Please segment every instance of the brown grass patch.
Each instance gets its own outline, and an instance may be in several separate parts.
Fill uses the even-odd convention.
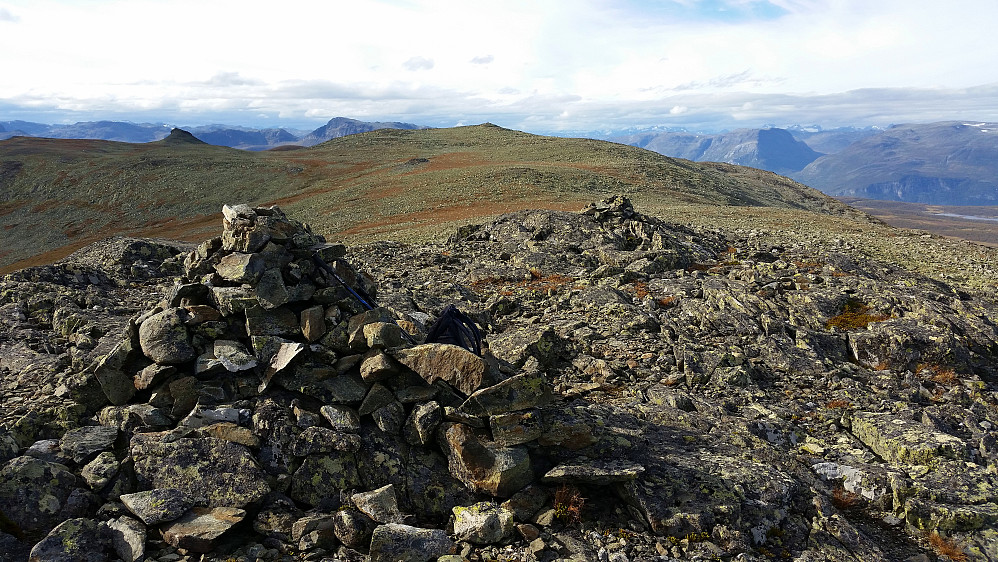
[[[656,298],[656,303],[663,308],[669,308],[675,306],[675,302],[678,297],[672,296],[667,296],[657,299]]]
[[[566,288],[574,288],[575,278],[557,274],[544,276],[539,272],[531,271],[531,280],[524,280],[516,281],[507,279],[492,277],[481,279],[472,283],[470,288],[479,292],[494,292],[503,296],[513,296],[518,290],[541,294],[549,294],[558,292]]]
[[[933,531],[928,537],[929,542],[935,552],[941,556],[947,556],[951,559],[957,562],[964,562],[970,559],[967,554],[952,538],[944,537]]]
[[[916,365],[916,373],[923,374],[930,380],[938,384],[950,386],[959,383],[959,378],[954,369],[936,364],[923,364]]]
[[[846,331],[866,328],[872,323],[885,321],[891,317],[889,315],[875,314],[870,313],[871,307],[853,298],[849,298],[842,308],[842,312],[838,315],[828,319],[825,325],[827,329],[835,328]]]
[[[834,489],[831,500],[834,506],[839,509],[844,510],[855,508],[860,506],[862,502],[862,497],[858,494],[848,491],[841,487]]]

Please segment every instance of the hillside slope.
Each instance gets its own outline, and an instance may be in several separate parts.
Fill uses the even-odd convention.
[[[571,210],[608,193],[624,192],[652,210],[671,205],[725,205],[790,208],[826,214],[866,217],[819,192],[770,173],[726,164],[701,164],[668,158],[643,149],[601,141],[536,136],[489,125],[448,129],[382,130],[339,138],[312,148],[254,153],[169,139],[140,145],[84,140],[11,139],[0,144],[0,225],[10,242],[0,249],[0,268],[50,262],[87,243],[114,234],[199,240],[207,235],[205,228],[224,203],[237,200],[256,205],[279,204],[307,220],[318,231],[354,241],[382,238],[437,239],[446,227],[523,208],[541,207]]]

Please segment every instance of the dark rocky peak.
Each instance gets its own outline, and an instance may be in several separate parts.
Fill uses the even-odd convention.
[[[105,243],[110,261],[97,249],[82,251],[62,265],[19,272],[0,281],[0,424],[0,544],[18,559],[188,559],[307,557],[314,560],[599,559],[615,560],[804,559],[918,560],[941,553],[995,552],[998,343],[995,302],[866,258],[859,252],[761,232],[697,230],[644,215],[619,195],[576,212],[524,211],[462,229],[444,244],[379,243],[349,248],[330,241],[276,207],[224,206],[222,234],[184,251],[125,240]],[[466,311],[486,334],[482,356],[456,346],[425,341],[427,328],[448,303]]]
[[[170,145],[207,145],[189,132],[179,128],[173,128],[168,136],[161,141],[163,144]]]

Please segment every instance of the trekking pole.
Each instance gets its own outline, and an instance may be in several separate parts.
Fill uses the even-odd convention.
[[[372,303],[373,299],[362,289],[355,289],[348,284],[333,268],[318,255],[318,252],[314,252],[312,256],[313,261],[326,273],[330,275],[343,287],[367,310],[372,310],[374,307]]]
[[[372,310],[375,308],[373,304],[373,299],[361,288],[354,289],[324,260],[318,254],[318,252],[313,252],[312,259],[320,269],[330,275],[341,285],[367,310]],[[402,337],[409,343],[413,345],[417,344],[413,337],[394,320],[391,322],[400,328]],[[352,267],[350,264],[344,261],[347,267]],[[333,261],[340,261],[339,257]]]

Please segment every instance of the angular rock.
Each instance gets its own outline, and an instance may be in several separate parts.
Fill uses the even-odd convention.
[[[150,490],[121,495],[120,500],[130,512],[140,519],[145,525],[152,526],[175,520],[185,513],[192,506],[185,493],[177,488],[159,488]]]
[[[360,372],[362,378],[365,382],[372,383],[386,380],[396,375],[400,372],[398,367],[391,358],[383,351],[379,349],[367,353],[361,363]]]
[[[255,285],[259,280],[264,271],[265,265],[263,260],[259,255],[234,252],[223,257],[214,267],[217,273],[224,279],[237,283]]]
[[[255,288],[255,294],[261,306],[266,309],[275,309],[292,301],[292,297],[284,281],[280,270],[276,269],[269,269],[262,274]]]
[[[358,493],[351,496],[351,501],[358,510],[379,524],[392,523],[403,523],[404,517],[400,510],[394,487],[391,483],[375,490],[368,492]]]
[[[480,357],[458,346],[447,344],[430,343],[391,351],[395,359],[418,374],[429,384],[439,380],[445,381],[465,394],[471,394],[477,390],[487,376],[489,369],[488,364]]]
[[[370,548],[371,562],[428,562],[456,551],[456,546],[442,529],[423,529],[401,524],[387,524],[379,526],[373,530]]]
[[[375,383],[371,387],[358,409],[358,415],[363,416],[368,415],[381,408],[395,402],[395,395],[386,387],[379,383]]]
[[[186,322],[189,327],[194,327],[209,323],[221,322],[224,318],[219,311],[213,307],[206,305],[190,305],[182,307],[188,313]]]
[[[852,433],[878,454],[886,460],[899,466],[914,464],[928,464],[936,458],[944,458],[967,459],[966,447],[961,439],[951,435],[931,430],[920,423],[899,418],[890,414],[879,414],[859,412],[852,416]]]
[[[109,521],[105,523],[113,550],[122,562],[140,562],[145,559],[146,553],[145,545],[147,536],[146,528],[141,522],[126,516],[122,516],[117,519]]]
[[[322,427],[310,427],[295,437],[291,447],[291,454],[302,457],[318,453],[345,452],[355,453],[362,447],[362,440],[358,435],[351,433],[345,433]]]
[[[124,405],[134,396],[136,388],[131,377],[122,371],[126,363],[132,355],[132,340],[128,338],[119,343],[106,355],[97,362],[94,371],[94,375],[108,401],[115,405]]]
[[[99,491],[105,487],[119,472],[120,465],[112,452],[103,452],[99,454],[81,470],[81,475],[93,491]]]
[[[543,425],[540,410],[529,410],[522,412],[515,412],[490,416],[489,422],[494,440],[499,446],[512,446],[524,444],[538,439],[543,433]]]
[[[63,452],[71,457],[76,464],[84,464],[102,451],[110,449],[118,435],[117,427],[95,426],[85,426],[66,432],[60,442],[60,447]]]
[[[342,432],[353,433],[358,433],[361,427],[359,415],[354,409],[347,406],[337,405],[325,405],[320,408],[320,413],[326,418],[333,430]]]
[[[133,385],[136,390],[143,390],[160,385],[171,375],[176,372],[176,367],[171,365],[162,365],[155,363],[142,369],[133,379]]]
[[[197,553],[206,553],[212,551],[223,534],[242,521],[246,516],[245,510],[237,508],[224,507],[214,508],[194,508],[182,517],[164,527],[163,532],[163,540],[174,547]]]
[[[60,561],[89,562],[103,562],[107,560],[106,550],[109,545],[100,532],[98,524],[93,520],[84,518],[66,519],[49,532],[47,536],[32,548],[28,562]]]
[[[550,495],[545,487],[534,485],[530,485],[512,496],[501,504],[502,507],[513,512],[515,521],[530,521],[542,509],[549,499]]]
[[[334,515],[334,533],[341,542],[351,548],[367,548],[370,544],[370,537],[377,524],[366,515],[353,509],[340,509]]]
[[[410,444],[427,446],[433,439],[436,430],[443,419],[443,410],[437,402],[428,402],[414,407],[409,417],[404,426],[404,432],[406,439]]]
[[[275,375],[276,375],[292,364],[292,362],[304,352],[305,348],[304,344],[288,342],[282,342],[277,346],[276,350],[269,360],[269,364],[264,374],[264,380],[257,389],[258,393],[263,393],[269,386]],[[258,357],[267,356],[266,352],[262,353],[258,352]],[[256,341],[256,337],[254,337],[254,344]]]
[[[461,407],[463,411],[476,416],[494,415],[509,412],[525,410],[545,404],[552,398],[550,385],[544,375],[538,371],[532,371],[519,374],[493,386],[481,389],[473,393]]]
[[[392,322],[375,322],[367,324],[363,326],[363,333],[366,343],[367,348],[372,349],[380,349],[397,347],[403,344],[402,330],[394,321]]]
[[[198,428],[195,433],[195,436],[202,437],[208,437],[231,442],[251,448],[255,449],[261,447],[261,442],[258,436],[254,434],[252,430],[248,428],[240,426],[232,422],[218,422]]]
[[[524,447],[500,447],[480,441],[474,434],[470,427],[462,424],[451,424],[443,432],[440,444],[446,454],[451,474],[475,492],[487,493],[497,497],[508,497],[532,482],[534,477],[529,454]]]
[[[355,404],[361,402],[368,393],[368,387],[357,374],[345,374],[337,375],[334,369],[323,367],[306,367],[300,365],[294,369],[294,374],[290,376],[286,373],[277,378],[280,385],[289,390],[301,393],[329,404]]]
[[[255,369],[257,365],[257,360],[247,352],[246,348],[240,342],[232,340],[225,340],[219,339],[214,342],[213,351],[215,356],[229,372],[240,372]]]
[[[259,304],[251,289],[240,287],[212,287],[211,290],[212,301],[224,318],[242,312]]]
[[[189,334],[182,315],[187,313],[177,308],[169,308],[146,319],[139,328],[139,339],[143,353],[154,362],[162,364],[178,364],[193,360],[198,354],[191,344]]]
[[[553,366],[564,353],[568,343],[550,327],[540,327],[523,330],[511,331],[489,339],[490,350],[498,359],[509,363],[517,368],[524,366],[529,358],[533,357],[543,366]]]
[[[332,515],[320,514],[322,515],[308,515],[299,518],[292,523],[290,534],[291,538],[296,541],[300,539],[308,534],[318,530],[327,530],[332,531],[334,527],[334,521],[335,517]]]
[[[203,507],[242,507],[258,500],[270,492],[266,477],[251,454],[245,447],[226,441],[210,438],[182,438],[172,442],[163,442],[139,433],[131,440],[131,453],[139,486],[146,489],[159,488],[175,488],[181,490],[193,505]]]
[[[245,309],[247,334],[251,336],[278,336],[292,339],[300,336],[300,327],[297,315],[287,307],[275,307],[270,309],[260,306],[254,306]]]
[[[398,435],[401,431],[405,416],[405,409],[398,401],[393,401],[371,413],[371,417],[377,427],[383,432],[387,434]]]
[[[308,342],[312,343],[318,341],[326,333],[325,314],[324,308],[320,305],[306,308],[301,312],[300,319],[300,324],[302,333]]]
[[[567,483],[603,486],[619,482],[625,482],[633,480],[646,470],[642,465],[627,460],[615,459],[608,460],[601,459],[597,460],[578,460],[574,462],[559,464],[547,472],[542,478],[542,482],[551,483]]]
[[[493,544],[501,542],[512,535],[514,528],[514,513],[492,502],[481,502],[467,507],[457,506],[453,508],[454,520],[454,534],[457,539],[478,544]]]

